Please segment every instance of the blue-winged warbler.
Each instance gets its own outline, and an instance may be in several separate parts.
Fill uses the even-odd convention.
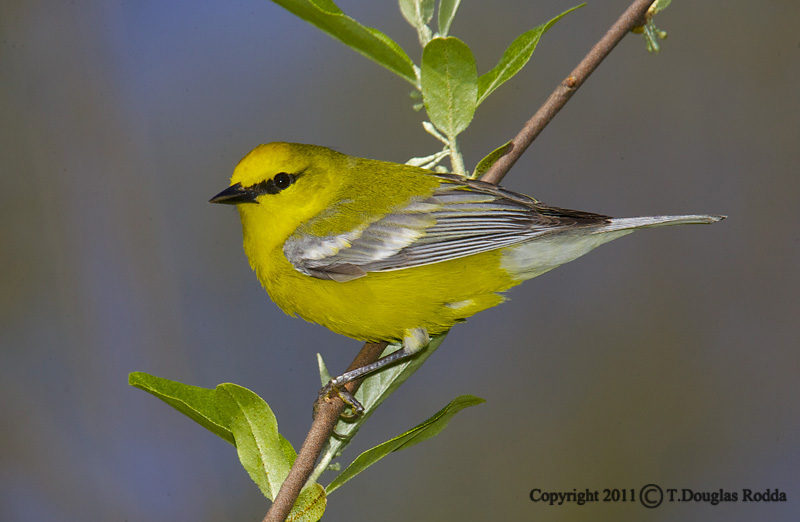
[[[550,207],[524,195],[482,182],[400,164],[352,157],[323,147],[288,143],[273,143],[256,147],[235,167],[230,186],[210,201],[236,205],[241,219],[245,250],[252,268],[275,303],[286,312],[361,341],[403,341],[405,354],[413,353],[428,343],[428,335],[445,332],[456,323],[504,301],[503,291],[585,254],[600,245],[641,228],[668,225],[714,223],[725,216],[697,215],[612,218],[597,214]]]

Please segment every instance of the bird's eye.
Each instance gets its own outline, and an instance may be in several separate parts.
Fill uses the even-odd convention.
[[[275,175],[273,179],[276,187],[280,190],[282,190],[290,186],[294,180],[292,175],[285,172],[282,172]]]
[[[273,177],[265,180],[253,185],[249,188],[258,195],[267,194],[277,194],[294,183],[296,179],[300,174],[291,174],[284,172],[280,172]]]

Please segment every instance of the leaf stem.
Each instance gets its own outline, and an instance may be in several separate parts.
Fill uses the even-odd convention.
[[[465,176],[467,175],[464,161],[458,144],[457,137],[452,137],[449,142],[448,145],[450,152],[450,156],[451,166],[453,173]]]

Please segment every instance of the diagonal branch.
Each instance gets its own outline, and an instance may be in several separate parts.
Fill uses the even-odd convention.
[[[623,14],[565,80],[564,79],[546,101],[511,142],[513,146],[509,152],[498,160],[481,179],[496,184],[500,181],[538,135],[560,110],[594,70],[632,28],[643,24],[645,13],[654,0],[635,0]],[[309,476],[344,407],[344,403],[338,398],[327,400],[318,400],[316,416],[289,475],[278,493],[263,522],[283,522],[291,510],[302,488]],[[347,371],[376,361],[385,347],[386,343],[366,343]],[[360,382],[346,384],[348,391],[354,394]]]
[[[510,151],[499,159],[481,178],[484,181],[497,184],[502,179],[537,136],[569,100],[576,91],[603,60],[632,28],[644,24],[644,15],[654,0],[635,0],[570,74],[558,85],[554,91],[511,142],[512,146]]]
[[[283,522],[293,507],[295,502],[312,471],[319,456],[326,442],[332,434],[333,429],[345,407],[345,403],[338,397],[327,399],[320,397],[315,406],[315,415],[311,427],[292,467],[286,479],[283,483],[263,522]],[[388,343],[366,343],[349,367],[347,371],[353,370],[376,361],[386,347]],[[344,385],[348,392],[354,394],[360,385],[361,379]]]

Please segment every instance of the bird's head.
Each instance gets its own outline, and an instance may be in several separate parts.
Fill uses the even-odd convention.
[[[209,202],[237,205],[245,234],[268,234],[275,241],[282,241],[301,224],[321,213],[328,208],[342,186],[342,171],[346,166],[347,156],[323,147],[290,143],[277,142],[258,146],[242,159],[236,167],[232,176],[230,186],[212,198]]]

